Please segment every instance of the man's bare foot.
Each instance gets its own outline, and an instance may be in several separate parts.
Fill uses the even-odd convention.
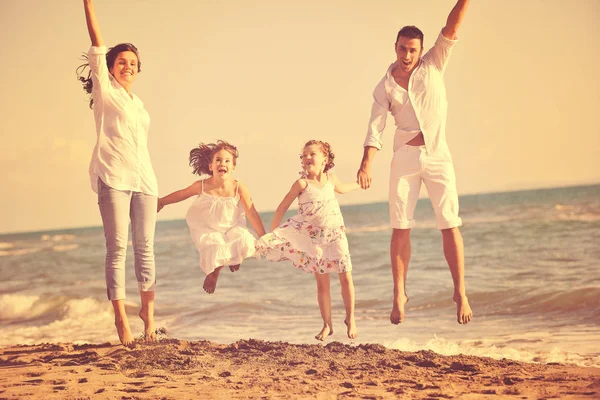
[[[237,265],[230,265],[229,268],[231,272],[235,272],[239,270],[240,268],[240,264],[235,264]]]
[[[350,339],[355,339],[358,335],[354,317],[350,317],[350,322],[349,324],[347,320],[344,320],[345,325],[346,323],[347,329],[347,334]]]
[[[333,330],[331,326],[329,325],[324,325],[321,331],[314,337],[318,340],[322,341],[327,337],[333,334]]]
[[[390,323],[397,325],[403,322],[405,314],[405,305],[409,300],[408,296],[404,295],[405,296],[394,296],[393,307],[390,316]]]
[[[207,293],[211,294],[215,291],[219,275],[222,268],[222,266],[214,270],[214,271],[207,275],[204,281],[203,288]]]
[[[132,347],[134,342],[134,338],[131,331],[127,318],[119,319],[115,318],[115,324],[120,341],[124,346],[128,347]]]
[[[142,308],[140,311],[139,316],[144,322],[144,342],[155,342],[157,339],[154,317],[153,313],[150,313],[149,310]]]
[[[467,298],[466,296],[455,295],[452,297],[457,306],[457,320],[459,324],[466,324],[470,322],[472,318],[473,314]]]

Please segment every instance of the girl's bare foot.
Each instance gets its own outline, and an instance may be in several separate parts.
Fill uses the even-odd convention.
[[[358,335],[354,317],[351,317],[349,323],[347,319],[343,321],[346,324],[347,328],[347,334],[350,339],[355,339]]]
[[[333,334],[333,330],[331,326],[329,325],[324,325],[321,331],[314,337],[318,340],[322,341],[327,337]]]
[[[153,313],[150,313],[148,309],[141,308],[139,316],[144,322],[144,342],[155,342],[157,339],[154,317]]]
[[[409,297],[405,295],[403,296],[394,296],[393,307],[390,315],[390,319],[391,323],[396,325],[402,323],[404,319],[405,313],[405,305],[408,301]]]
[[[211,294],[215,291],[220,271],[223,267],[222,266],[217,268],[214,271],[207,275],[204,281],[203,288],[207,293]]]
[[[466,324],[470,322],[472,318],[472,311],[469,304],[466,296],[461,296],[456,294],[452,297],[457,306],[457,320],[459,324]]]
[[[130,329],[127,317],[123,318],[124,319],[115,318],[115,324],[120,341],[124,346],[128,347],[132,347],[134,342],[134,338]]]
[[[240,264],[235,264],[237,265],[230,265],[229,268],[231,272],[235,272],[239,270],[240,268]]]

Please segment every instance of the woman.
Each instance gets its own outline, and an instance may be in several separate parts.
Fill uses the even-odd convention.
[[[85,91],[91,94],[90,107],[94,110],[97,138],[89,170],[92,188],[98,195],[98,203],[103,222],[107,250],[105,266],[105,273],[108,297],[111,301],[115,312],[115,324],[121,344],[131,346],[134,340],[125,310],[125,259],[128,240],[128,225],[131,218],[133,246],[135,257],[135,270],[141,297],[141,310],[139,314],[145,325],[144,334],[146,341],[156,340],[154,320],[154,295],[155,283],[154,238],[158,192],[157,182],[150,160],[147,144],[149,117],[140,99],[131,92],[131,87],[140,71],[140,62],[137,48],[129,43],[120,44],[107,51],[99,29],[92,0],[83,0],[88,30],[92,44],[88,54],[90,72],[86,78],[80,76]],[[87,64],[77,70],[82,72]]]

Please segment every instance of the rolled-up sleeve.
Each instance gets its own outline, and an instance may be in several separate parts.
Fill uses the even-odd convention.
[[[381,150],[383,143],[383,132],[385,128],[387,115],[390,107],[385,87],[386,75],[379,83],[376,87],[373,93],[373,103],[369,122],[367,135],[363,145],[363,147],[374,147]]]
[[[423,60],[430,63],[436,67],[441,73],[444,73],[446,67],[451,54],[453,48],[458,42],[458,38],[453,40],[446,38],[440,31],[440,33],[433,47],[423,56]]]
[[[93,86],[93,93],[108,87],[110,84],[109,77],[109,73],[106,61],[107,48],[104,46],[98,47],[92,46],[88,52],[89,67],[90,67]]]

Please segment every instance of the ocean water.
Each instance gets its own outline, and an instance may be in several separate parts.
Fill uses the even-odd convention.
[[[428,349],[444,354],[466,354],[533,362],[558,362],[600,367],[600,185],[463,196],[460,201],[465,247],[467,291],[475,318],[467,326],[457,325],[451,278],[442,251],[442,244],[428,199],[420,200],[416,214],[418,225],[412,232],[412,258],[408,274],[409,301],[405,322],[397,327],[388,321],[392,297],[387,202],[342,207],[353,260],[359,338],[351,342],[345,335],[344,312],[338,279],[332,275],[332,287],[334,335],[328,339],[348,343],[379,343],[388,347],[409,351]],[[158,222],[155,247],[158,281],[156,301],[156,325],[168,328],[169,336],[191,340],[210,340],[225,344],[244,338],[315,344],[314,336],[321,328],[314,278],[286,262],[276,263],[252,259],[245,261],[239,272],[222,271],[216,292],[210,296],[201,289],[204,277],[198,266],[197,254],[183,220]],[[103,266],[105,251],[102,227],[0,235],[0,345],[52,342],[117,342],[111,305],[106,299]],[[142,331],[142,322],[136,317],[140,303],[133,268],[132,248],[127,249],[127,308],[134,334]],[[269,226],[272,214],[262,214],[265,226]]]

